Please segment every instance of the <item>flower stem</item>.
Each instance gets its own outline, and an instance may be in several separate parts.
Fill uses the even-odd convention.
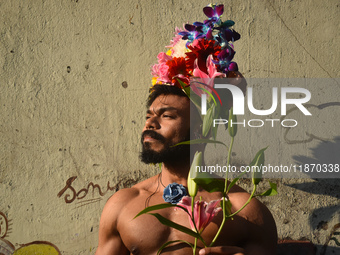
[[[234,137],[231,137],[231,140],[228,153],[227,164],[228,170],[229,168],[230,161],[232,150],[232,149],[234,141]],[[224,197],[226,194],[228,182],[228,172],[227,170],[226,175],[224,189]]]
[[[193,255],[197,254],[196,253],[197,243],[197,238],[195,238],[195,240],[193,250]]]
[[[245,206],[249,204],[252,198],[253,198],[256,191],[257,185],[254,185],[253,188],[253,190],[249,198],[245,204],[238,210],[232,214],[228,216],[227,217],[227,218],[231,218],[245,208]]]
[[[227,217],[226,210],[226,198],[227,194],[226,194],[228,182],[228,170],[226,173],[224,189],[223,196],[222,204],[223,218],[222,222],[214,238],[210,244],[209,247],[212,247],[216,241],[221,232],[223,228]],[[234,137],[231,137],[231,140],[228,153],[227,162],[227,167],[229,166],[231,155],[233,145],[234,141]]]
[[[194,199],[196,198],[192,197],[191,198],[191,210],[192,220],[195,226],[196,232],[197,230],[197,229],[194,219]],[[193,255],[197,254],[196,253],[197,243],[197,238],[195,238],[195,240],[193,250]]]

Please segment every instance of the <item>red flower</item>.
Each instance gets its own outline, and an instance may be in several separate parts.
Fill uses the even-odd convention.
[[[196,40],[190,45],[187,47],[192,51],[186,53],[187,57],[187,62],[186,60],[187,68],[188,70],[192,72],[194,68],[194,64],[196,59],[198,59],[198,65],[199,69],[207,74],[208,74],[207,66],[206,66],[208,55],[212,55],[214,60],[217,60],[217,56],[221,51],[221,46],[217,44],[216,46],[216,40],[197,39],[199,40]]]
[[[169,65],[168,74],[169,72],[168,76],[174,86],[176,86],[180,88],[182,88],[177,79],[179,79],[187,84],[189,84],[189,77],[190,75],[186,67],[186,63],[185,58],[181,57],[177,58],[178,57],[174,57],[173,59],[167,61],[166,64],[168,67]]]

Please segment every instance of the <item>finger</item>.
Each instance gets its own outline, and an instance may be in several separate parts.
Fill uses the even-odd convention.
[[[245,250],[243,248],[231,246],[222,246],[220,247],[211,247],[202,249],[199,251],[199,255],[244,255]]]

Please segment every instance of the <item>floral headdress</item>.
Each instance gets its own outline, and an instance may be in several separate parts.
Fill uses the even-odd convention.
[[[152,76],[153,74],[152,85],[160,84],[176,86],[182,88],[180,81],[190,86],[190,78],[194,77],[203,78],[228,77],[229,71],[238,71],[238,67],[236,63],[232,62],[235,52],[233,42],[240,39],[240,34],[231,28],[235,23],[231,20],[222,21],[221,19],[224,9],[224,5],[220,5],[210,5],[203,8],[203,12],[209,18],[203,22],[196,22],[184,25],[184,30],[176,27],[175,36],[167,48],[171,48],[166,53],[162,52],[158,54],[158,64],[152,65]]]

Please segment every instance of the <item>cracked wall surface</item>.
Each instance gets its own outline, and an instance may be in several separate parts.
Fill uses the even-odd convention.
[[[166,50],[165,46],[170,44],[175,28],[205,18],[201,9],[210,2],[199,0],[195,1],[103,0],[92,1],[84,0],[36,0],[18,1],[2,0],[0,4],[0,239],[0,254],[20,254],[19,248],[24,245],[45,251],[49,249],[62,254],[94,254],[97,245],[100,214],[107,199],[119,189],[128,187],[157,173],[158,167],[144,165],[139,161],[140,135],[145,119],[145,102],[151,82],[150,66],[156,62],[158,53]],[[241,39],[235,43],[235,60],[245,78],[320,78],[329,80],[329,86],[315,85],[308,87],[312,94],[310,106],[314,119],[297,118],[301,124],[295,129],[282,128],[257,130],[242,129],[237,139],[232,160],[235,164],[245,164],[260,147],[271,146],[266,159],[277,164],[290,162],[298,164],[339,164],[340,147],[339,118],[340,109],[339,86],[340,5],[338,1],[290,0],[268,1],[234,0],[219,2],[225,5],[224,17],[236,21],[234,28],[241,34]],[[278,186],[279,195],[262,199],[272,212],[277,223],[279,239],[310,240],[317,246],[317,254],[334,254],[339,252],[334,233],[339,230],[339,179],[294,178],[290,179],[272,179]],[[249,179],[239,184],[249,191]],[[270,94],[262,87],[264,95]],[[292,118],[298,113],[290,112]]]

